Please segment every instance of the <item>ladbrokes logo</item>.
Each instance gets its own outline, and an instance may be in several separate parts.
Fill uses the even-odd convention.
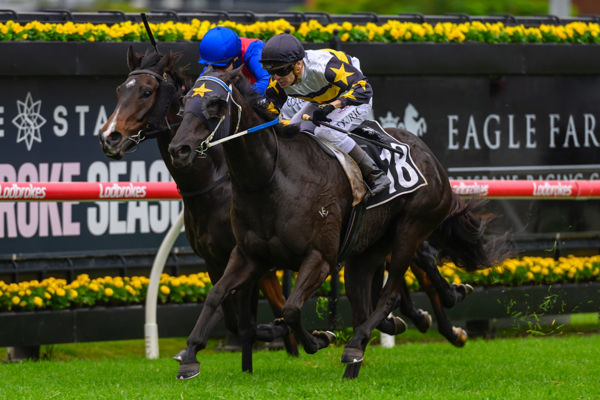
[[[146,198],[146,186],[135,186],[131,184],[126,186],[122,186],[115,184],[111,186],[104,186],[100,183],[100,192],[99,197],[102,199],[110,199],[133,198]]]
[[[402,128],[407,130],[417,136],[422,137],[427,131],[427,124],[424,117],[420,116],[419,112],[410,102],[405,109],[402,121],[400,121],[400,117],[394,116],[391,111],[388,111],[385,117],[380,117],[379,120],[382,126],[383,127]]]
[[[46,187],[34,187],[31,183],[28,187],[18,186],[12,183],[12,186],[4,185],[5,186],[0,185],[0,200],[37,200],[44,199],[46,195]]]
[[[477,195],[482,196],[487,196],[489,191],[489,185],[473,183],[474,184],[465,184],[463,181],[458,184],[452,186],[452,190],[458,195],[467,196]]]
[[[544,182],[544,184],[540,185],[534,184],[533,196],[546,196],[567,197],[571,196],[572,192],[572,186],[568,185],[564,185],[559,182],[555,183]]]
[[[40,114],[41,104],[41,100],[36,101],[34,102],[30,93],[28,91],[25,101],[21,101],[17,100],[17,104],[18,112],[17,116],[12,119],[12,123],[18,128],[17,143],[25,141],[28,151],[31,150],[34,141],[41,143],[41,135],[40,128],[48,121]]]

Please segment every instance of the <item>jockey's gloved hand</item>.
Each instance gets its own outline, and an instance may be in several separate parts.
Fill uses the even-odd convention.
[[[313,113],[312,117],[312,121],[316,126],[320,126],[321,122],[329,122],[332,120],[326,116],[336,108],[331,104],[321,104]]]

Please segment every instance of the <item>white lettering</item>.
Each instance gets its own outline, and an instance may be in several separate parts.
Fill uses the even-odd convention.
[[[508,147],[511,149],[519,149],[520,147],[520,141],[515,142],[514,133],[514,117],[513,113],[508,115],[509,125],[509,130],[508,134],[509,138],[509,143]]]
[[[474,117],[471,115],[469,118],[469,122],[468,124],[464,147],[465,149],[469,149],[469,142],[471,138],[473,140],[474,148],[477,149],[481,149],[477,136],[477,133],[475,125]]]
[[[594,147],[600,147],[600,143],[596,139],[594,132],[596,121],[594,115],[586,113],[584,116],[584,122],[585,126],[584,131],[585,138],[584,143],[584,147],[591,147],[590,141],[592,142]]]
[[[76,113],[79,114],[79,136],[84,136],[85,134],[85,114],[90,111],[89,110],[89,106],[87,105],[77,105],[75,108]]]
[[[454,123],[458,121],[458,116],[456,115],[449,115],[448,118],[448,149],[451,150],[458,150],[459,148],[459,144],[455,140],[458,135],[459,131],[458,130],[454,125]]]
[[[93,136],[97,136],[106,122],[107,120],[107,114],[105,109],[104,106],[101,106],[97,116],[95,126],[93,132]]]
[[[573,141],[573,146],[577,148],[580,147],[579,144],[576,133],[576,130],[574,122],[573,117],[571,114],[569,117],[565,139],[563,144],[563,148],[569,148],[569,139],[570,137]]]
[[[563,185],[559,182],[555,184],[552,184],[548,182],[543,182],[545,183],[541,185],[537,185],[534,181],[533,184],[534,188],[533,192],[533,196],[548,196],[565,197],[569,197],[572,193],[572,187],[569,185]]]
[[[536,122],[536,116],[532,114],[527,114],[526,117],[526,148],[535,149],[536,147],[536,142],[533,138],[533,137],[536,133],[536,131],[535,126],[531,125]]]
[[[492,114],[487,116],[484,122],[483,135],[485,144],[491,149],[498,149],[500,146],[500,130],[497,129],[493,131],[495,137],[495,141],[491,141],[489,137],[489,127],[490,121],[494,120],[498,126],[500,121],[500,117],[496,114]]]
[[[61,137],[65,136],[68,130],[68,121],[66,117],[68,114],[66,107],[62,106],[57,106],[54,110],[53,117],[55,124],[53,127],[53,132],[57,137]]]

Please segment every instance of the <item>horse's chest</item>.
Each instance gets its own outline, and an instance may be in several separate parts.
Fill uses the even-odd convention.
[[[288,244],[284,242],[280,236],[274,235],[265,236],[255,231],[246,231],[239,243],[243,248],[245,253],[252,258],[259,261],[268,263],[270,267],[285,264],[288,268],[295,268],[289,263],[293,263],[294,253]]]

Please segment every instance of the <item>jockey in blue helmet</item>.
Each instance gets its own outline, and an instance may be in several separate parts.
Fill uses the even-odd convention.
[[[209,30],[200,41],[199,50],[200,57],[198,63],[206,66],[212,65],[214,69],[224,71],[242,66],[242,72],[249,80],[253,85],[254,89],[261,95],[263,95],[269,83],[270,76],[263,68],[260,62],[262,50],[264,46],[264,42],[258,39],[241,38],[232,30],[225,27],[218,26]]]

